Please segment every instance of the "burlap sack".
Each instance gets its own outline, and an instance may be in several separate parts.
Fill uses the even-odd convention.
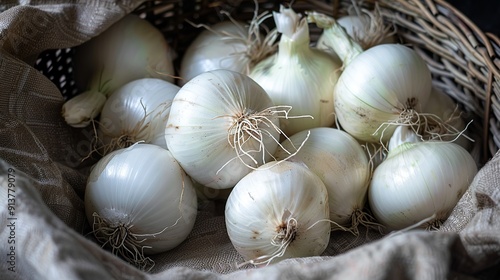
[[[39,0],[0,5],[0,271],[0,279],[256,279],[497,279],[500,275],[500,154],[498,154],[482,168],[450,217],[439,232],[412,231],[384,237],[373,231],[362,229],[358,238],[346,232],[333,232],[329,247],[322,256],[287,260],[262,268],[245,267],[237,270],[235,265],[243,260],[232,247],[225,229],[222,206],[212,201],[201,205],[194,229],[186,241],[171,251],[151,257],[157,265],[149,272],[142,272],[103,249],[93,241],[84,213],[83,196],[88,169],[94,159],[82,160],[88,153],[92,136],[88,129],[72,129],[65,124],[60,113],[64,100],[58,88],[32,66],[41,51],[49,49],[62,49],[78,45],[103,31],[114,22],[140,5],[139,1],[61,1]]]

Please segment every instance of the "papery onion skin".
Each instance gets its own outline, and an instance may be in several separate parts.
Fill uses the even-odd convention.
[[[437,220],[445,220],[469,186],[477,172],[477,166],[471,155],[463,148],[457,144],[444,142],[419,142],[417,143],[405,143],[390,152],[387,158],[375,169],[368,192],[370,206],[377,220],[387,227],[388,231],[402,229],[413,225],[431,217],[435,214]]]
[[[302,162],[322,180],[327,188],[329,196],[329,202],[330,220],[340,224],[348,224],[354,211],[363,209],[366,201],[369,182],[371,174],[369,162],[366,153],[356,139],[345,132],[335,128],[320,127],[297,133],[291,136],[289,140],[284,140],[275,154],[276,160],[281,160],[286,158],[290,155],[285,151],[294,151],[294,147],[300,147],[299,151],[292,157],[287,160],[295,162]],[[302,144],[305,139],[307,140]]]
[[[270,160],[278,145],[279,132],[263,123],[259,124],[259,131],[266,131],[273,136],[264,135],[263,142],[266,152],[258,151],[260,143],[254,139],[249,139],[245,143],[245,149],[253,159],[246,155],[237,156],[238,151],[231,145],[235,123],[247,119],[248,115],[254,114],[271,107],[274,105],[265,91],[256,83],[246,75],[225,69],[218,69],[201,74],[191,80],[180,89],[173,101],[165,133],[166,141],[169,149],[187,173],[195,180],[205,186],[217,189],[224,189],[233,187],[240,179],[252,170],[249,166],[256,167]],[[275,126],[279,128],[279,119],[272,115],[267,117]]]
[[[368,142],[383,143],[388,141],[397,125],[384,125],[390,122],[402,122],[400,114],[406,109],[410,109],[421,112],[430,95],[432,85],[431,74],[424,60],[413,50],[405,46],[396,44],[376,45],[356,56],[346,67],[342,73],[335,87],[334,96],[335,111],[339,122],[344,130],[359,140]]]
[[[246,261],[252,260],[265,255],[270,255],[278,248],[270,243],[276,233],[277,228],[283,224],[283,218],[287,213],[297,221],[298,229],[295,238],[286,249],[284,255],[273,260],[277,261],[287,258],[313,256],[320,255],[325,249],[329,242],[330,230],[328,202],[328,193],[322,181],[302,164],[284,161],[280,162],[270,162],[260,167],[240,180],[231,193],[226,203],[225,216],[226,225],[229,237],[233,245]]]
[[[197,198],[192,183],[168,150],[152,144],[137,144],[128,148],[115,151],[102,158],[92,169],[87,184],[85,194],[85,209],[87,218],[90,224],[94,223],[94,213],[110,222],[107,226],[114,227],[121,225],[132,226],[130,232],[137,235],[144,234],[139,239],[147,239],[140,245],[153,247],[144,249],[145,254],[152,254],[167,251],[177,246],[184,241],[193,228],[197,212]]]
[[[160,79],[152,78],[143,78],[132,81],[117,89],[107,100],[102,110],[99,121],[98,132],[99,138],[105,147],[122,136],[125,147],[137,142],[142,141],[146,143],[154,144],[166,149],[168,148],[164,137],[165,127],[167,122],[171,104],[173,99],[180,88],[172,83]],[[117,147],[120,148],[120,143],[117,143]]]

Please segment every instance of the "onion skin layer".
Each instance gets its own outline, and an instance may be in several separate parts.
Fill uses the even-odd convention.
[[[338,80],[334,90],[334,99],[335,111],[339,122],[343,129],[357,139],[363,141],[375,143],[384,143],[390,139],[396,127],[395,122],[404,122],[401,113],[406,110],[414,110],[422,113],[422,108],[427,102],[431,93],[432,83],[431,74],[424,60],[414,51],[406,46],[395,44],[376,45],[356,56],[345,68]],[[393,123],[393,125],[384,125],[388,123]]]
[[[144,248],[144,254],[151,254],[164,252],[177,246],[186,239],[193,228],[197,213],[197,200],[196,193],[190,179],[184,172],[168,150],[152,144],[137,144],[128,148],[117,150],[102,158],[91,170],[85,192],[85,208],[88,221],[93,226],[95,220],[94,213],[107,220],[107,226],[113,228],[121,226],[130,227],[129,233],[139,235],[138,240],[147,239],[139,245],[144,246],[151,246],[151,248]]]
[[[201,74],[192,79],[181,88],[173,100],[165,132],[165,137],[168,148],[189,176],[201,184],[214,189],[227,189],[232,187],[244,176],[255,168],[270,160],[278,145],[277,140],[280,135],[279,131],[269,126],[279,127],[279,118],[274,115],[264,115],[267,109],[274,106],[269,96],[259,85],[246,75],[229,70],[219,69]],[[234,126],[239,123],[251,123],[251,128],[245,131]],[[245,139],[240,150],[233,141],[236,135],[240,135],[240,140]],[[262,132],[262,139],[258,140],[253,137]]]
[[[471,155],[463,148],[457,144],[444,142],[421,142],[417,143],[404,143],[389,153],[388,157],[375,169],[369,189],[368,196],[370,206],[377,220],[391,230],[399,230],[410,226],[436,215],[435,219],[426,224],[427,226],[434,221],[441,221],[447,218],[472,181],[477,172],[477,166]]]
[[[282,257],[277,257],[273,261],[294,257],[318,256],[326,249],[329,240],[330,230],[328,200],[327,190],[322,181],[302,164],[283,161],[281,162],[269,162],[246,176],[235,186],[227,201],[225,213],[226,225],[231,242],[239,253],[243,256],[246,261],[273,254],[278,249],[270,243],[277,233],[277,229],[283,226],[288,218],[294,218],[297,222],[297,231],[294,238],[286,249]]]
[[[335,222],[341,225],[350,225],[352,221],[352,214],[357,210],[363,209],[366,201],[368,188],[371,172],[367,155],[359,143],[354,138],[344,131],[335,128],[325,127],[319,127],[297,133],[291,136],[289,140],[283,141],[275,154],[278,161],[287,158],[289,155],[287,151],[294,151],[293,147],[300,147],[303,141],[307,138],[305,142],[295,155],[288,160],[291,161],[304,163],[312,171],[324,182],[329,194],[329,199],[330,219]]]

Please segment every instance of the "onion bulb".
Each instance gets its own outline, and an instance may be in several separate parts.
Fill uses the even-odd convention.
[[[119,87],[133,80],[149,77],[163,79],[172,83],[174,71],[171,51],[162,33],[147,21],[135,15],[129,14],[124,17],[100,34],[80,46],[76,50],[74,61],[75,78],[78,86],[86,90],[65,103],[62,108],[62,114],[68,124],[74,127],[86,127],[100,113],[107,97]]]
[[[431,86],[431,76],[426,64],[417,53],[404,45],[386,44],[376,46],[362,53],[350,64],[346,66],[335,88],[335,108],[339,122],[346,131],[360,140],[372,142],[385,142],[390,138],[397,124],[405,124],[420,125],[419,112],[422,112],[422,104],[426,104],[430,94]]]
[[[247,263],[258,265],[273,263],[286,258],[313,256],[320,255],[326,248],[329,242],[330,232],[328,201],[328,193],[321,179],[301,164],[287,161],[270,162],[256,169],[244,177],[238,182],[229,196],[226,204],[225,213],[226,226],[230,240],[235,248]]]
[[[143,269],[151,268],[154,263],[147,255],[163,252],[172,249],[184,241],[193,228],[197,212],[197,201],[196,194],[190,179],[184,172],[169,151],[155,145],[147,144],[137,144],[130,147],[115,151],[103,157],[92,169],[87,183],[84,201],[87,218],[93,229],[93,233],[97,240],[105,246],[111,247],[113,253],[118,254],[131,263]]]
[[[188,82],[179,90],[172,103],[165,133],[166,142],[169,149],[187,173],[196,181],[203,185],[216,189],[224,189],[233,187],[243,176],[271,159],[279,143],[280,133],[279,120],[283,115],[282,108],[275,107],[266,92],[254,81],[246,75],[225,69],[219,69],[200,74]]]
[[[164,135],[171,104],[174,97],[180,88],[172,83],[160,79],[152,78],[142,78],[130,82],[119,88],[109,97],[104,106],[99,119],[98,134],[104,148],[105,154],[116,149],[127,147],[140,141],[147,143],[158,145],[166,149],[167,147]]]
[[[398,230],[417,225],[424,221],[421,226],[431,229],[438,227],[449,215],[472,181],[477,172],[477,166],[471,155],[462,147],[454,143],[438,141],[419,141],[419,137],[412,136],[413,132],[409,126],[399,126],[392,138],[397,138],[391,146],[387,157],[375,170],[369,188],[369,204],[377,221],[386,226],[388,230]]]
[[[324,126],[332,126],[334,122],[333,89],[340,73],[340,62],[324,51],[310,47],[309,29],[307,21],[291,9],[280,6],[280,12],[273,13],[277,29],[281,34],[277,53],[257,64],[249,75],[265,89],[275,104],[292,106],[292,111],[295,116],[311,116],[294,118],[282,119],[281,124],[282,130],[288,135],[310,128]]]
[[[181,80],[178,82],[183,85],[192,78],[204,72],[219,69],[225,69],[230,70],[244,74],[249,74],[250,69],[258,62],[275,52],[276,46],[275,42],[276,38],[276,32],[272,31],[264,36],[261,32],[259,27],[261,22],[267,18],[264,13],[260,16],[256,15],[249,25],[238,21],[228,20],[218,23],[212,26],[207,26],[201,25],[207,29],[200,33],[187,49],[181,61],[180,74]]]
[[[365,152],[357,140],[345,132],[334,128],[321,127],[297,133],[289,137],[289,141],[283,141],[275,155],[277,160],[284,159],[289,156],[289,151],[295,147],[303,144],[298,152],[288,160],[295,162],[302,162],[323,181],[328,191],[329,197],[329,202],[330,220],[342,225],[346,225],[350,224],[355,228],[362,216],[362,210],[366,201],[368,187],[371,174],[370,165]]]
[[[334,95],[335,112],[339,123],[345,131],[361,141],[386,143],[391,136],[398,124],[414,125],[416,130],[425,128],[425,118],[420,114],[430,95],[432,84],[431,73],[424,60],[413,50],[405,46],[397,44],[385,44],[375,46],[365,51],[345,33],[344,29],[339,26],[333,18],[317,13],[310,13],[309,17],[310,21],[319,22],[321,26],[330,26],[330,31],[336,35],[337,39],[332,47],[344,62],[344,69],[335,86]]]

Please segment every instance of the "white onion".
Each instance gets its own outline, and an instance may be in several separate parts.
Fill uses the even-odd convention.
[[[69,125],[76,127],[86,127],[100,113],[107,96],[121,86],[133,80],[149,77],[162,79],[172,82],[174,71],[172,58],[173,54],[162,33],[147,21],[129,13],[106,30],[77,48],[74,59],[74,65],[75,79],[79,87],[86,91],[69,100],[63,105],[62,114]]]
[[[146,255],[167,251],[179,245],[192,230],[197,212],[197,200],[195,191],[189,178],[184,172],[169,151],[155,145],[147,144],[137,144],[130,147],[112,152],[101,159],[91,170],[85,192],[85,207],[86,215],[93,228],[93,232],[98,241],[112,247],[112,252],[120,255],[125,259],[139,267],[145,269],[150,268],[153,263]]]
[[[427,103],[431,89],[431,77],[430,72],[422,58],[415,52],[409,48],[402,45],[388,44],[376,46],[362,53],[346,66],[335,88],[335,109],[340,125],[349,133],[360,140],[372,142],[384,142],[388,140],[396,127],[396,123],[405,123],[418,124],[417,113],[422,111],[422,105]]]
[[[325,249],[329,241],[330,233],[328,202],[328,193],[321,179],[301,164],[284,161],[278,162],[270,162],[253,171],[240,180],[231,193],[227,201],[225,212],[225,220],[229,237],[233,245],[246,261],[253,264],[267,264],[287,258],[313,256],[320,255]]]
[[[205,26],[206,30],[202,31],[188,47],[181,61],[180,74],[181,80],[179,81],[180,85],[184,85],[185,83],[201,73],[218,69],[225,69],[230,70],[244,74],[248,74],[255,63],[266,57],[275,50],[274,37],[272,32],[265,38],[260,33],[258,27],[259,23],[258,18],[249,25],[239,22],[229,20],[221,22],[209,27]]]
[[[421,118],[420,114],[430,95],[432,84],[431,73],[424,60],[413,50],[403,45],[395,44],[385,44],[375,46],[365,51],[357,44],[333,18],[317,13],[309,13],[309,21],[320,22],[321,27],[328,24],[330,33],[336,36],[336,40],[331,42],[334,50],[344,62],[344,69],[335,86],[334,93],[335,112],[339,123],[344,130],[361,141],[386,143],[399,123],[416,126],[416,130],[424,129],[425,118]]]
[[[462,147],[453,143],[437,141],[428,141],[412,143],[404,141],[414,141],[409,139],[419,139],[406,135],[405,137],[396,132],[393,137],[403,138],[408,140],[402,140],[403,144],[392,146],[387,157],[375,170],[369,188],[369,204],[377,220],[391,230],[397,230],[416,225],[422,221],[426,221],[423,225],[428,228],[438,227],[448,216],[468,187],[477,172],[477,166],[471,155]],[[412,134],[411,130],[406,126],[397,128],[406,130],[406,134]]]
[[[328,191],[329,197],[329,202],[330,220],[343,225],[349,224],[355,213],[360,213],[364,206],[366,201],[368,187],[371,174],[369,162],[365,152],[357,140],[345,132],[334,128],[320,127],[322,128],[314,128],[308,131],[303,131],[293,135],[287,140],[282,142],[275,155],[277,160],[288,158],[290,152],[294,147],[298,147],[303,143],[300,149],[289,161],[302,162],[323,181]],[[353,223],[355,227],[359,217],[355,217]]]
[[[293,116],[309,116],[313,118],[305,117],[282,119],[281,128],[287,136],[309,128],[324,126],[332,126],[334,122],[333,89],[339,75],[341,63],[326,52],[310,47],[309,29],[306,18],[302,18],[291,9],[281,6],[279,13],[273,13],[278,32],[282,33],[278,47],[278,53],[258,63],[249,75],[264,88],[276,105],[287,105],[292,107]]]
[[[217,189],[231,188],[245,175],[258,166],[270,160],[278,145],[280,133],[279,126],[279,114],[268,95],[259,85],[246,75],[225,69],[218,69],[201,74],[191,80],[180,89],[173,101],[165,132],[166,141],[169,149],[187,173],[195,180],[205,186]]]
[[[104,146],[106,152],[121,148],[127,147],[134,143],[141,141],[167,148],[164,135],[171,104],[174,97],[180,88],[172,83],[160,79],[152,78],[144,78],[130,82],[119,88],[109,97],[104,106],[100,116],[98,130],[99,138]]]
[[[219,69],[226,69],[242,73],[249,64],[249,59],[245,54],[248,45],[244,42],[233,39],[238,37],[243,38],[248,31],[241,22],[224,21],[214,25],[208,29],[201,32],[189,46],[186,51],[181,62],[180,77],[183,79],[178,82],[182,85],[196,76],[207,71]]]

